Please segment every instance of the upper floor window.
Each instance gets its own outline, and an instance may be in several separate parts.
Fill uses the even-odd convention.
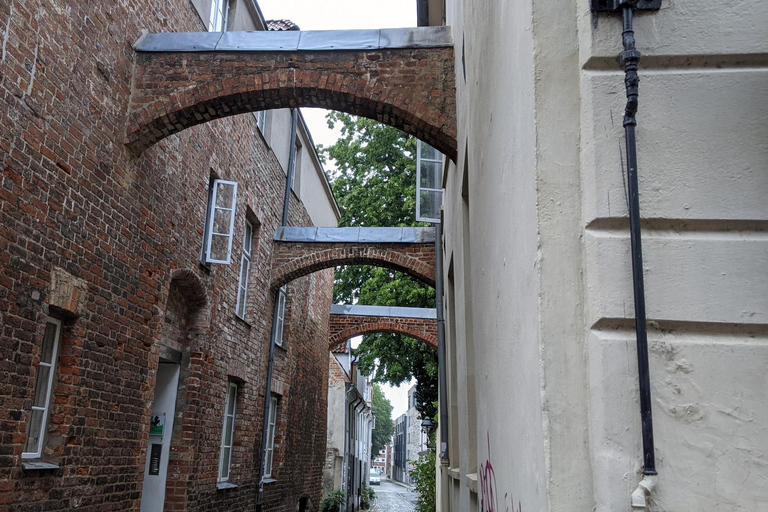
[[[226,31],[228,8],[228,0],[211,0],[211,8],[208,26],[208,31],[213,32],[219,32]]]
[[[285,318],[286,302],[286,285],[280,288],[278,296],[278,303],[277,322],[275,328],[275,341],[276,345],[281,346],[283,345],[283,339]]]
[[[241,260],[241,269],[238,288],[238,296],[236,310],[236,315],[241,318],[245,318],[249,277],[252,256],[253,234],[253,226],[250,221],[246,221],[243,242]]]
[[[270,401],[270,405],[268,413],[269,417],[267,436],[267,446],[264,477],[271,477],[273,472],[274,447],[276,426],[278,399],[273,396]]]
[[[294,171],[291,177],[291,189],[298,195],[298,186],[300,181],[297,177],[301,171],[301,153],[302,145],[298,138],[296,138],[295,145],[293,149],[294,155]]]
[[[35,381],[34,398],[29,421],[27,427],[27,440],[22,453],[22,458],[41,458],[48,416],[49,414],[56,360],[59,348],[61,333],[61,323],[58,319],[47,318],[41,352]]]
[[[218,478],[219,483],[228,481],[230,477],[230,473],[235,422],[236,406],[237,384],[233,382],[229,382],[227,388],[227,393],[225,407],[225,411],[220,450],[220,456]]]
[[[261,133],[265,135],[267,116],[267,110],[261,110],[256,113],[257,126]]]
[[[234,224],[237,189],[238,184],[236,182],[212,179],[209,189],[202,259],[202,263],[210,263],[229,264],[231,260],[231,253]]]
[[[440,212],[442,204],[442,183],[443,155],[430,145],[418,140],[417,145],[417,174],[416,217],[417,221],[436,223],[440,223]]]

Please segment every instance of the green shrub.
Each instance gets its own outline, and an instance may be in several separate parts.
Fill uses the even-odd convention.
[[[436,512],[436,455],[434,446],[435,444],[433,438],[430,443],[430,449],[414,463],[414,469],[411,473],[411,476],[415,482],[415,490],[419,495],[415,510],[417,512]]]
[[[362,489],[361,496],[361,509],[369,509],[376,497],[374,490],[370,487],[364,485]]]
[[[322,501],[321,504],[321,512],[339,512],[340,507],[344,505],[345,497],[345,493],[340,489],[330,492]]]

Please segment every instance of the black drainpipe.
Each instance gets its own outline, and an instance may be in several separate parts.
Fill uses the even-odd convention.
[[[275,337],[276,335],[275,328],[277,321],[279,306],[279,289],[275,291],[274,299],[268,363],[264,404],[264,413],[262,429],[259,486],[256,505],[256,512],[262,512],[267,443],[267,434],[269,422],[269,410],[271,403],[271,386],[273,371],[274,356],[276,343]],[[292,117],[288,167],[286,175],[286,180],[282,218],[282,226],[287,226],[288,222],[289,207],[292,177],[295,172],[295,151],[298,113],[298,109],[291,109]]]
[[[438,404],[440,443],[439,455],[443,464],[449,464],[448,433],[448,414],[446,362],[445,329],[443,307],[443,284],[442,231],[440,222],[433,225],[435,230],[435,266],[436,270],[435,275],[436,308],[438,337]]]
[[[627,163],[628,201],[633,279],[634,302],[635,310],[639,384],[643,448],[643,474],[648,475],[656,475],[653,434],[652,409],[649,369],[645,300],[642,258],[641,233],[641,224],[637,164],[637,153],[635,132],[638,103],[639,76],[637,72],[641,54],[636,50],[633,26],[633,12],[638,0],[624,0],[619,3],[623,14],[623,31],[622,36],[624,51],[621,55],[621,61],[624,67],[627,101],[623,123],[625,130]]]

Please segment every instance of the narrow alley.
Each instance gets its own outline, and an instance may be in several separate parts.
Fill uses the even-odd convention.
[[[414,512],[415,506],[418,495],[403,484],[389,479],[383,479],[380,486],[375,489],[376,495],[376,499],[371,512]]]

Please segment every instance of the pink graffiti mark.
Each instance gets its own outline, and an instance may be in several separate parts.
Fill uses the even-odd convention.
[[[490,435],[487,431],[488,457],[485,463],[480,466],[478,472],[481,496],[481,501],[480,508],[481,512],[502,512],[498,505],[496,475],[491,460],[491,450]],[[508,493],[504,493],[503,503],[505,507],[505,512],[515,512],[514,498]],[[522,512],[522,503],[518,502],[517,512]],[[509,498],[509,503],[506,502]]]

